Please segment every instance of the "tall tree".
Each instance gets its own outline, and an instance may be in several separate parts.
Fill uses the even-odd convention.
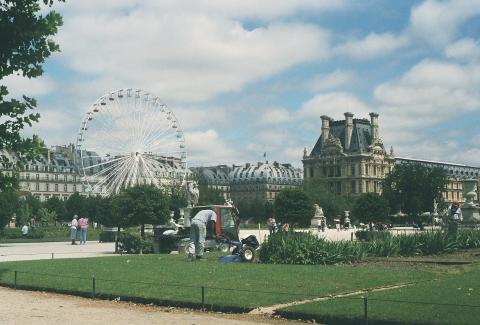
[[[51,197],[43,204],[44,208],[46,208],[49,212],[54,213],[55,217],[55,218],[54,222],[71,220],[67,213],[65,201],[63,201],[56,197]]]
[[[225,202],[222,191],[214,188],[209,187],[207,182],[204,179],[200,178],[198,183],[199,185],[199,200],[198,205],[224,204]]]
[[[121,215],[127,223],[125,226],[141,226],[141,235],[144,237],[145,224],[151,224],[155,225],[164,223],[168,220],[169,216],[170,197],[161,190],[151,185],[142,185],[129,188],[120,193],[114,197],[115,212]]]
[[[86,216],[86,215],[88,211],[87,205],[86,198],[82,196],[77,192],[76,192],[70,196],[66,202],[66,206],[67,220],[70,219],[75,215],[82,216]]]
[[[42,66],[45,60],[53,52],[59,51],[59,46],[50,38],[57,33],[58,27],[62,25],[62,17],[52,10],[45,15],[41,14],[41,0],[1,0],[0,5],[0,81],[10,75],[19,75],[29,78],[39,77],[43,72]],[[0,171],[0,190],[18,187],[18,169],[27,161],[35,160],[40,153],[42,142],[37,136],[26,138],[20,134],[26,125],[30,126],[39,119],[39,114],[31,112],[38,106],[35,99],[24,96],[20,99],[10,98],[8,89],[4,84],[0,84],[0,161],[6,163],[12,163],[13,174],[7,175]],[[18,159],[14,163],[8,160],[6,156],[1,153],[4,149],[15,153]],[[42,0],[46,4],[51,6],[54,0]]]
[[[308,226],[312,217],[314,216],[315,209],[310,199],[302,189],[298,188],[293,188],[289,189],[284,189],[279,192],[274,202],[274,210],[277,220],[293,225],[297,224],[299,226]]]
[[[422,212],[433,212],[433,204],[434,198],[440,205],[443,201],[443,192],[446,188],[448,181],[447,176],[442,168],[429,168],[417,163],[410,163],[408,164],[402,164],[395,166],[394,170],[385,178],[383,185],[383,195],[388,201],[392,211],[403,211],[414,221],[418,221]]]

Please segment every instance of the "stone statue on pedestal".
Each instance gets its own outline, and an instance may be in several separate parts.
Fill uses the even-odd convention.
[[[321,226],[321,223],[325,218],[323,211],[323,210],[318,204],[314,204],[315,210],[315,214],[311,220],[311,228],[317,228]]]

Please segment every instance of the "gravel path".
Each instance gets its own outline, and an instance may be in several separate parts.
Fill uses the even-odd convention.
[[[67,324],[71,325],[100,324],[130,325],[135,324],[167,324],[171,325],[182,324],[208,325],[213,324],[237,325],[260,324],[294,324],[299,322],[283,320],[251,315],[208,313],[190,310],[139,305],[128,303],[96,300],[49,293],[14,290],[0,287],[0,324],[12,325],[37,324]]]

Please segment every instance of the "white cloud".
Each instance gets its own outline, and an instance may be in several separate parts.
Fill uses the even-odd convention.
[[[351,94],[342,92],[331,92],[333,93],[318,94],[308,101],[304,103],[297,113],[297,117],[311,123],[312,119],[317,119],[314,123],[320,125],[320,115],[327,115],[335,119],[339,118],[343,118],[343,113],[347,112],[351,112],[354,114],[362,117],[367,116],[370,110],[366,104]]]
[[[328,54],[328,33],[313,25],[290,23],[276,23],[250,30],[243,28],[239,22],[195,14],[188,15],[184,14],[172,15],[150,12],[143,8],[126,15],[115,15],[103,13],[66,17],[64,26],[59,35],[59,42],[62,46],[62,55],[58,57],[63,63],[81,74],[87,75],[92,79],[115,79],[118,84],[147,89],[168,100],[204,100],[223,92],[240,90],[245,84],[272,75],[297,64],[326,58]]]
[[[257,120],[256,124],[261,126],[268,125],[272,125],[279,124],[290,121],[292,117],[291,116],[290,112],[285,108],[281,107],[274,107],[270,108],[267,108],[262,110],[262,114]]]
[[[5,77],[1,80],[1,84],[6,85],[9,92],[9,96],[16,98],[18,98],[23,95],[30,96],[39,96],[48,94],[55,90],[57,86],[54,80],[47,76],[40,76],[40,77],[31,79],[20,76],[14,75],[10,75]]]
[[[480,0],[451,0],[447,1],[427,0],[412,9],[410,20],[410,31],[411,36],[419,39],[428,44],[435,46],[444,46],[456,35],[459,27],[465,22],[471,18],[480,14]]]
[[[231,164],[237,160],[237,152],[234,147],[225,142],[215,130],[209,129],[205,131],[189,132],[184,132],[187,145],[187,149],[189,154],[188,160],[193,165],[205,165],[222,163]]]
[[[413,67],[397,80],[385,83],[377,87],[374,92],[375,99],[379,102],[381,109],[389,124],[394,125],[404,124],[410,126],[432,126],[459,114],[471,112],[480,111],[480,94],[478,90],[480,86],[480,66],[472,65],[462,65],[440,61],[424,60]]]
[[[445,50],[446,57],[468,62],[471,61],[480,61],[480,46],[479,42],[471,38],[465,38],[448,45]]]
[[[322,91],[329,90],[350,84],[357,79],[357,77],[354,72],[343,70],[338,69],[333,72],[329,74],[323,75],[318,75],[313,78],[310,82],[309,86],[313,92],[317,92]]]
[[[397,36],[390,33],[376,34],[378,33],[371,33],[361,40],[352,40],[338,46],[334,50],[334,52],[357,60],[366,60],[387,55],[407,45],[408,45],[408,38],[404,36]]]
[[[233,114],[229,113],[226,108],[222,107],[175,107],[174,112],[181,125],[182,128],[186,130],[192,130],[200,128],[206,128],[214,126],[218,126],[225,127],[229,126],[232,122]]]

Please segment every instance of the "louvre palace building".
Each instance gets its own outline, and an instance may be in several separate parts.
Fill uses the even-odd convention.
[[[477,190],[479,187],[480,167],[475,167],[452,163],[395,157],[392,147],[387,153],[379,133],[379,115],[375,113],[370,113],[370,119],[360,118],[355,118],[352,113],[346,111],[344,120],[334,120],[327,116],[321,116],[321,133],[318,140],[310,153],[305,150],[303,155],[304,177],[306,179],[317,177],[325,178],[331,191],[337,194],[351,195],[355,196],[364,193],[381,193],[382,182],[385,177],[397,164],[416,163],[429,167],[438,167],[443,169],[448,176],[449,182],[446,190],[443,194],[446,202],[450,202],[454,199],[463,200],[463,180],[469,178],[477,179]],[[474,200],[478,201],[478,190]]]

